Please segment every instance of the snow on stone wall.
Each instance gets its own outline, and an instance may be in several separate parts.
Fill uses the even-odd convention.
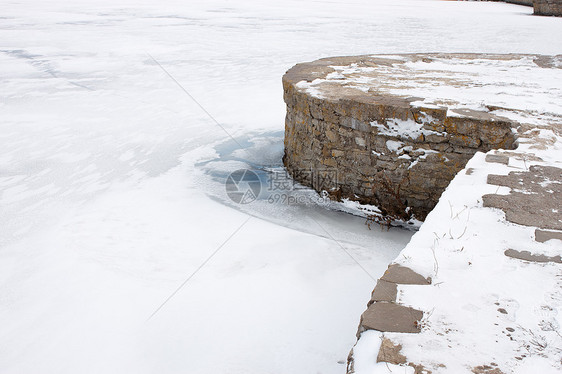
[[[417,219],[423,220],[436,204],[440,196],[453,178],[476,152],[500,148],[513,148],[515,140],[512,130],[512,122],[487,112],[457,109],[451,110],[444,106],[416,105],[420,98],[406,98],[369,90],[367,77],[356,76],[352,79],[362,85],[359,89],[348,90],[345,84],[338,86],[321,87],[316,84],[324,78],[342,81],[346,79],[334,65],[347,65],[369,69],[389,63],[385,59],[361,57],[326,59],[293,67],[283,77],[284,99],[287,104],[284,164],[296,180],[319,191],[326,190],[335,198],[345,198],[379,206],[384,213],[405,218],[405,211],[412,212]],[[337,174],[337,178],[316,178],[315,174]]]

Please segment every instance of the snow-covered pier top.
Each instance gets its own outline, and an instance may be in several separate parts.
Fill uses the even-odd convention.
[[[410,212],[426,221],[378,282],[359,325],[358,340],[349,357],[348,373],[408,372],[413,373],[558,373],[562,368],[562,56],[445,54],[409,55],[328,58],[296,66],[284,76],[285,100],[287,104],[285,165],[299,179],[299,169],[336,169],[339,178],[334,186],[309,184],[318,189],[331,190],[332,195],[377,203],[384,213],[396,216]]]

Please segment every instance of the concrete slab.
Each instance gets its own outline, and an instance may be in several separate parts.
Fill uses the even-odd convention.
[[[381,278],[381,280],[398,284],[408,284],[427,285],[431,284],[431,279],[426,279],[421,275],[415,272],[411,269],[398,264],[391,264],[388,268],[384,274]]]
[[[419,333],[421,330],[419,323],[423,316],[423,312],[412,308],[393,303],[381,302],[376,302],[369,307],[362,315],[360,325],[365,329],[372,329],[384,332]]]

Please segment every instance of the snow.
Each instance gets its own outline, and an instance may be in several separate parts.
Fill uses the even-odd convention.
[[[369,330],[362,333],[361,338],[353,348],[354,358],[354,371],[359,374],[363,373],[378,374],[392,373],[407,374],[414,374],[414,367],[398,365],[384,362],[376,362],[382,340],[382,336],[380,332],[373,330]]]
[[[400,141],[388,140],[386,142],[386,146],[389,151],[392,152],[397,153],[399,149],[403,148],[404,144],[404,143]]]
[[[553,370],[559,363],[561,340],[554,330],[542,328],[542,324],[551,323],[559,329],[561,320],[555,315],[560,306],[559,266],[555,264],[529,264],[506,257],[503,253],[504,248],[536,251],[551,247],[549,253],[560,253],[560,244],[549,242],[546,246],[532,241],[533,229],[511,224],[496,224],[503,214],[494,210],[481,208],[478,200],[483,193],[495,193],[496,186],[486,185],[487,172],[484,157],[481,153],[466,165],[478,170],[470,176],[460,173],[444,194],[440,203],[398,259],[422,274],[431,276],[434,287],[400,286],[400,302],[426,311],[425,329],[418,337],[397,336],[395,340],[408,348],[403,353],[411,360],[445,364],[446,371],[465,372],[468,364],[472,367],[496,362],[505,371],[523,370],[515,357],[541,355]],[[534,335],[545,338],[549,344],[545,350],[524,346]],[[412,344],[432,347],[420,353],[413,349]],[[506,327],[515,328],[511,340],[506,334]],[[445,224],[442,217],[449,217],[448,209],[455,218]],[[497,312],[498,308],[507,309],[506,316]],[[426,247],[428,242],[433,243],[431,248]],[[446,345],[455,345],[454,351]]]
[[[314,86],[324,81],[324,80],[320,79],[316,79],[311,82],[304,81],[304,80],[297,83],[296,87],[304,89],[312,96],[318,98],[322,99],[324,97],[319,89],[315,87]]]
[[[416,139],[420,137],[420,135],[429,135],[434,134],[439,135],[439,133],[435,131],[424,129],[422,123],[418,123],[412,119],[405,120],[395,119],[385,121],[387,122],[383,125],[382,125],[376,121],[371,122],[371,126],[376,127],[379,134],[403,138]],[[430,115],[425,118],[430,122],[433,120]]]
[[[556,69],[548,66],[557,66],[562,60],[562,54],[541,62],[541,57],[513,54],[501,57],[493,54],[488,54],[477,57],[466,54],[458,54],[451,56],[436,54],[421,57],[411,54],[408,60],[394,59],[391,54],[387,57],[379,56],[384,62],[372,67],[364,67],[352,62],[349,66],[331,66],[337,72],[327,74],[326,79],[316,79],[311,82],[301,81],[296,86],[316,97],[328,97],[331,91],[340,92],[340,88],[345,88],[352,96],[354,90],[405,98],[423,98],[412,101],[414,107],[448,109],[447,114],[451,117],[465,117],[468,109],[487,112],[488,107],[506,108],[543,114],[561,113],[562,107],[562,75]],[[392,119],[370,122],[383,135],[408,137],[414,139],[422,135],[439,134],[422,127],[422,122],[435,122],[434,118],[422,112],[422,118],[404,120]],[[562,42],[558,41],[557,46],[562,49]]]
[[[0,321],[0,373],[121,373],[125,372],[206,373],[343,373],[348,352],[355,340],[356,324],[375,281],[412,236],[407,230],[367,230],[362,219],[327,208],[310,189],[294,192],[303,204],[270,204],[266,195],[244,207],[229,201],[223,186],[228,173],[249,166],[263,171],[280,169],[283,141],[282,74],[295,63],[336,55],[440,51],[559,53],[562,24],[556,19],[529,16],[531,9],[507,4],[433,1],[275,2],[251,0],[172,1],[125,0],[114,2],[99,0],[58,1],[20,0],[0,3]],[[167,74],[159,64],[215,119],[211,119]],[[149,320],[150,316],[193,274],[192,278]]]

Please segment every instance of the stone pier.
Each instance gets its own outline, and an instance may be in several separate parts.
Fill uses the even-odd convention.
[[[482,103],[471,108],[465,106],[453,96],[447,98],[445,90],[455,90],[457,97],[464,90],[474,91],[478,83],[466,83],[472,72],[441,70],[444,62],[458,61],[456,68],[469,67],[490,70],[496,65],[509,65],[518,60],[528,60],[535,66],[553,64],[547,57],[514,55],[504,56],[455,54],[413,55],[395,56],[365,56],[328,58],[296,65],[283,76],[284,97],[287,107],[285,126],[285,151],[284,164],[296,180],[319,191],[324,190],[339,199],[345,198],[380,207],[383,215],[406,220],[412,216],[422,221],[433,208],[444,190],[452,179],[476,152],[486,152],[493,149],[511,149],[515,147],[515,121],[495,113],[496,107]],[[444,96],[430,99],[423,96],[428,87],[442,87]],[[316,174],[334,173],[338,178],[316,178]],[[498,77],[490,76],[489,87]]]

